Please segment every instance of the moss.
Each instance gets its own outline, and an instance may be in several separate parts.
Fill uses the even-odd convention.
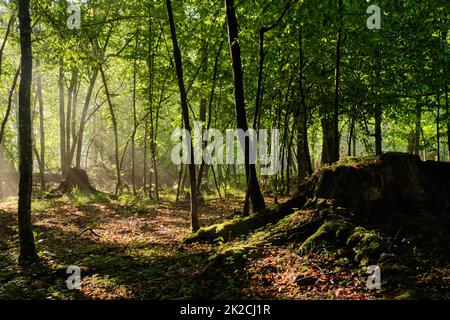
[[[346,244],[351,247],[356,252],[355,259],[358,262],[363,266],[371,263],[375,263],[380,257],[383,251],[386,247],[386,241],[381,235],[374,231],[369,231],[364,228],[360,227],[356,227],[348,238]]]
[[[411,290],[408,290],[404,292],[394,297],[396,298],[393,299],[398,300],[416,300],[418,299],[417,294],[415,291]]]
[[[300,248],[302,252],[314,249],[316,247],[323,245],[328,246],[334,242],[335,244],[342,241],[345,237],[350,227],[346,224],[338,221],[327,221],[312,235],[304,241]]]
[[[384,278],[398,277],[403,278],[408,275],[412,273],[414,270],[407,266],[399,264],[391,264],[387,265],[383,265],[382,268],[382,274]]]

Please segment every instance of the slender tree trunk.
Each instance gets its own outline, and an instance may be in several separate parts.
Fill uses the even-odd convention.
[[[292,154],[292,150],[293,140],[294,134],[291,132],[288,144],[287,157],[287,167],[286,171],[287,175],[286,179],[287,187],[286,191],[287,195],[290,195],[291,181],[291,172]]]
[[[334,153],[334,145],[335,141],[334,137],[333,122],[327,106],[322,105],[319,108],[321,115],[321,123],[323,135],[322,142],[322,147],[321,164],[329,164],[335,162]]]
[[[297,151],[298,173],[298,184],[307,176],[312,174],[312,167],[308,141],[308,111],[306,103],[306,99],[304,87],[304,67],[305,63],[304,61],[303,38],[303,34],[300,28],[299,37],[299,45],[300,65],[300,69],[299,86],[301,98],[301,103],[300,120],[298,124],[298,146]]]
[[[255,103],[255,107],[253,121],[253,128],[256,132],[258,129],[259,115],[262,107],[263,97],[263,89],[262,91],[263,83],[264,61],[265,57],[264,42],[264,37],[265,33],[275,28],[282,20],[287,11],[293,2],[289,1],[285,7],[282,13],[279,17],[276,22],[271,25],[267,27],[262,27],[259,32],[259,61],[258,76],[256,96]],[[244,210],[244,214],[245,216],[248,212],[250,193],[251,188],[249,186],[253,178],[254,177],[250,176],[247,182],[247,187],[245,199]]]
[[[180,195],[181,191],[181,187],[183,176],[183,169],[184,165],[182,164],[181,163],[178,177],[177,189],[176,196],[176,203],[179,203]]]
[[[157,169],[156,156],[156,142],[154,108],[153,102],[154,88],[154,55],[152,45],[152,20],[153,19],[149,18],[149,33],[148,54],[149,80],[149,101],[150,123],[150,153],[152,172],[149,173],[149,180],[150,184],[149,191],[149,198],[152,198],[152,173],[155,177],[155,186],[154,190],[156,199],[159,199],[159,189]]]
[[[203,94],[200,98],[199,109],[199,120],[203,125],[206,121],[207,105],[207,101]],[[204,160],[202,156],[202,162],[199,167],[198,171],[197,180],[197,195],[199,200],[202,199],[201,189],[204,170]],[[204,75],[208,70],[208,48],[205,42],[202,49],[204,57],[201,68]],[[205,150],[205,143],[202,142],[203,149],[201,150]],[[212,85],[215,86],[215,84],[213,81]],[[206,129],[210,129],[209,128],[208,124]],[[211,111],[211,109],[208,110]]]
[[[294,2],[288,1],[283,11],[277,20],[271,25],[266,27],[262,27],[259,31],[259,61],[258,76],[256,96],[255,105],[255,109],[253,121],[253,127],[256,131],[261,107],[262,106],[263,96],[262,86],[263,82],[265,52],[264,47],[264,37],[265,33],[270,31],[276,27],[282,20],[286,13],[290,7]]]
[[[378,92],[376,97],[375,108],[375,145],[376,149],[375,151],[376,155],[381,155],[383,151],[382,150],[382,130],[381,126],[382,122],[382,107],[380,99],[380,94],[379,92],[381,88],[381,74],[382,54],[380,50],[377,50],[376,57],[377,64],[376,69],[376,80]]]
[[[33,167],[32,144],[32,128],[31,105],[32,60],[31,33],[30,0],[19,0],[20,45],[21,49],[21,75],[19,93],[19,169],[20,173],[19,186],[18,217],[20,248],[19,262],[23,265],[38,259],[32,227],[31,214],[31,206]]]
[[[440,95],[440,91],[438,88],[437,97],[437,109],[436,126],[436,130],[437,148],[437,161],[439,162],[441,161],[440,144],[440,110],[441,104]]]
[[[0,146],[2,145],[3,141],[4,134],[7,122],[8,122],[12,107],[14,95],[18,78],[20,74],[21,69],[20,65],[15,74],[12,86],[11,86],[8,97],[8,102],[6,112],[4,117],[0,126]]]
[[[448,161],[450,161],[450,112],[449,103],[448,86],[446,83],[445,88],[445,92],[446,106],[447,126],[447,136],[448,154]]]
[[[418,156],[420,156],[420,141],[421,125],[422,107],[422,103],[420,97],[416,105],[416,119],[414,135],[414,154]]]
[[[122,185],[121,172],[119,156],[119,145],[118,128],[117,121],[114,110],[114,106],[111,99],[110,93],[108,87],[107,80],[102,66],[100,63],[99,68],[101,75],[108,104],[112,123],[113,124],[114,138],[115,160],[116,170],[117,182],[115,190],[115,194],[117,195]]]
[[[133,194],[136,195],[137,194],[136,189],[135,172],[136,168],[135,159],[135,138],[137,130],[137,123],[136,100],[136,83],[137,63],[137,59],[135,55],[133,63],[133,95],[132,99],[133,117],[133,125],[132,144],[131,150],[132,152],[132,157],[131,174],[132,186]],[[138,48],[138,42],[139,38],[137,35],[136,39],[135,48],[135,52],[137,52]]]
[[[335,78],[335,91],[334,114],[333,121],[334,131],[333,129],[334,138],[334,150],[331,150],[331,161],[334,162],[339,160],[340,156],[340,148],[339,125],[339,120],[340,98],[340,81],[341,76],[340,72],[341,66],[341,53],[344,17],[344,7],[343,0],[339,0],[339,25],[337,41],[336,50]]]
[[[80,123],[77,138],[76,161],[76,167],[79,168],[81,167],[81,157],[84,135],[84,130],[85,130],[87,114],[89,107],[92,95],[94,89],[98,74],[98,68],[95,68],[92,75],[90,79],[89,85],[82,112],[80,120]]]
[[[238,25],[235,10],[234,0],[225,0],[226,14],[227,20],[230,52],[233,70],[234,89],[237,124],[238,128],[246,132],[248,131],[247,118],[246,116],[244,90],[243,75],[240,48],[238,40]],[[261,192],[256,173],[256,169],[255,165],[249,163],[249,147],[250,142],[247,137],[241,146],[244,151],[245,159],[245,164],[246,178],[249,197],[252,203],[253,212],[256,212],[266,208],[263,196]],[[246,209],[244,206],[244,214],[246,213]]]
[[[15,14],[12,14],[9,20],[5,34],[4,38],[3,39],[2,44],[0,48],[0,77],[1,79],[3,68],[2,69],[3,64],[3,56],[4,50],[12,28],[15,18]]]
[[[175,62],[177,76],[181,102],[184,125],[186,131],[191,132],[189,116],[189,110],[187,102],[187,96],[183,76],[183,69],[181,53],[178,44],[172,9],[171,0],[166,0],[166,2],[169,20],[173,47],[173,54]],[[190,162],[189,167],[191,198],[191,227],[193,232],[197,231],[200,228],[198,216],[198,210],[196,188],[196,170],[194,160],[194,156],[192,143],[192,139],[187,141],[189,150],[191,150],[190,155]]]
[[[8,102],[5,114],[0,126],[0,197],[3,191],[2,178],[3,174],[2,171],[6,163],[3,146],[3,139],[6,126],[10,116],[13,102],[14,96],[16,89],[17,82],[21,69],[20,64],[16,71],[14,78],[13,83],[10,89],[8,97]]]
[[[77,145],[77,133],[76,126],[77,114],[78,98],[81,82],[77,80],[74,90],[72,99],[71,124],[71,128],[72,142],[70,146],[69,165],[71,168],[75,153],[75,152]]]
[[[349,132],[348,145],[348,156],[352,156],[352,150],[355,139],[355,127],[357,115],[357,106],[355,105],[354,104],[353,109],[350,124]]]
[[[39,106],[39,112],[40,134],[40,163],[39,163],[41,191],[42,193],[46,190],[45,179],[45,141],[44,118],[44,106],[42,94],[42,81],[39,69],[40,67],[40,61],[37,57],[36,60],[35,65],[37,73],[36,78],[36,83],[37,87],[36,87]]]
[[[59,69],[58,88],[59,86],[59,114],[60,122],[59,120],[60,130],[60,148],[61,170],[63,179],[65,178],[68,169],[66,165],[67,161],[66,152],[66,134],[65,113],[64,80],[63,62],[61,58]]]
[[[207,130],[211,128],[212,114],[212,109],[214,98],[215,91],[216,87],[217,75],[218,73],[220,56],[224,42],[222,41],[220,44],[218,51],[216,55],[214,64],[214,68],[211,93],[209,99],[208,111],[208,115]],[[197,192],[200,198],[201,189],[201,185],[203,173],[205,165],[204,160],[202,156],[202,162],[199,169],[198,178]],[[207,149],[207,141],[203,145],[203,150]],[[206,114],[206,103],[205,101],[204,113]],[[200,109],[203,110],[202,103]],[[202,120],[200,121],[204,121],[207,119]],[[219,192],[220,194],[220,189]]]
[[[71,136],[72,115],[73,107],[72,109],[73,101],[73,97],[76,85],[77,77],[75,72],[73,71],[68,91],[66,119],[66,126],[65,130],[66,134],[66,168],[70,170],[71,164]]]
[[[143,193],[146,194],[147,190],[147,176],[148,172],[147,167],[147,162],[148,146],[147,142],[148,136],[148,123],[146,120],[144,128],[144,146],[143,165]]]

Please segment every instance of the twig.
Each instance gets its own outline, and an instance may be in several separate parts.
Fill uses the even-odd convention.
[[[85,233],[89,231],[89,232],[98,237],[102,237],[100,235],[95,232],[94,232],[92,228],[87,228],[81,232],[81,233],[77,235],[72,239],[76,239],[80,237]]]

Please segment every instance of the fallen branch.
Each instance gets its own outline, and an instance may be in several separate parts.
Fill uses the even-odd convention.
[[[101,238],[101,235],[97,234],[92,228],[87,228],[81,232],[81,233],[77,235],[72,239],[74,240],[80,237],[85,233],[89,231],[92,234],[100,238]]]

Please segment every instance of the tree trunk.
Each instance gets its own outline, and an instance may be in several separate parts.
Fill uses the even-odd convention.
[[[184,165],[182,164],[181,163],[179,172],[178,176],[177,185],[176,199],[176,203],[179,203],[180,195],[181,191],[181,187],[183,178],[183,171]]]
[[[81,170],[81,156],[84,136],[84,132],[86,123],[87,114],[89,107],[96,80],[98,75],[98,68],[95,68],[91,77],[85,101],[80,120],[80,123],[77,138],[76,161],[76,168]]]
[[[212,83],[212,87],[209,99],[208,111],[208,115],[207,130],[211,128],[212,114],[212,109],[214,97],[216,86],[217,77],[219,66],[219,61],[224,42],[222,41],[220,44],[218,51],[216,55],[214,65],[214,69]],[[204,160],[202,156],[202,162],[199,169],[198,178],[198,183],[197,190],[199,197],[201,197],[200,192],[201,194],[201,185],[203,173],[205,165]],[[207,141],[203,145],[203,150],[207,149]],[[206,104],[205,102],[204,112],[206,117]],[[200,107],[201,112],[203,107],[201,102]],[[220,189],[219,194],[220,196]],[[206,120],[200,120],[205,121]]]
[[[159,200],[159,190],[157,169],[156,158],[156,134],[154,112],[153,100],[154,90],[154,55],[152,45],[152,20],[153,19],[149,18],[149,32],[148,55],[149,81],[149,104],[150,126],[150,149],[151,167],[153,172],[150,171],[149,176],[149,198],[152,198],[152,172],[155,177],[155,198]]]
[[[336,161],[334,155],[335,155],[334,150],[335,141],[334,136],[334,130],[333,122],[327,106],[321,106],[319,107],[321,115],[321,123],[323,135],[322,144],[322,149],[321,164],[328,164],[332,163]]]
[[[143,164],[143,193],[146,194],[147,190],[147,165],[148,145],[147,141],[148,137],[148,123],[146,120],[144,130],[144,145]]]
[[[447,126],[447,135],[448,153],[448,161],[450,161],[450,118],[449,101],[448,90],[448,86],[446,83],[445,88],[445,92],[446,106]]]
[[[200,98],[199,109],[199,120],[202,124],[206,122],[207,105],[207,101],[202,93]],[[204,160],[202,156],[202,162],[199,167],[198,171],[197,180],[197,195],[199,200],[202,200],[201,190],[203,174],[204,170]],[[208,50],[207,43],[203,43],[203,47],[202,49],[204,57],[202,63],[201,69],[204,75],[208,70]],[[205,150],[206,143],[201,142],[203,147],[202,150]],[[215,85],[215,79],[211,86],[213,86],[212,93]],[[210,129],[209,128],[208,124],[206,129]],[[211,111],[211,108],[208,110]]]
[[[0,48],[0,77],[1,79],[3,68],[2,69],[3,64],[3,55],[5,47],[11,31],[15,19],[15,15],[13,14],[12,14],[9,20],[5,34],[4,38],[3,39],[2,44]]]
[[[421,125],[422,107],[422,103],[420,99],[420,97],[416,105],[416,119],[414,135],[414,154],[420,157],[420,141]]]
[[[232,62],[233,72],[234,89],[237,124],[238,128],[246,132],[248,131],[247,119],[246,115],[245,106],[244,87],[242,66],[240,48],[238,41],[238,25],[235,10],[234,0],[225,0],[226,13],[228,29],[228,33],[230,52]],[[254,164],[249,164],[249,140],[247,137],[241,146],[244,151],[245,159],[245,164],[246,178],[249,197],[252,203],[253,212],[256,212],[266,208],[263,196],[260,189],[256,173],[256,169]]]
[[[186,91],[183,76],[183,69],[181,53],[178,44],[172,9],[171,0],[166,0],[166,2],[169,20],[173,47],[173,54],[175,62],[177,76],[181,102],[183,118],[185,130],[191,133],[188,104]],[[198,217],[198,210],[196,188],[196,170],[194,161],[194,157],[192,139],[187,141],[189,150],[191,150],[190,155],[189,173],[190,177],[190,186],[191,194],[190,192],[191,214],[191,227],[193,232],[197,231],[200,227]]]
[[[72,134],[71,136],[72,117],[73,107],[72,109],[73,102],[73,98],[76,85],[77,81],[77,76],[75,71],[73,71],[68,91],[66,119],[66,125],[65,129],[66,137],[66,168],[69,170],[71,167],[71,140]]]
[[[131,170],[131,174],[132,186],[133,194],[136,195],[137,193],[136,188],[135,173],[136,175],[135,169],[136,171],[135,156],[135,138],[137,130],[137,123],[136,100],[136,80],[137,66],[137,62],[136,55],[133,60],[133,93],[132,97],[133,119],[133,124],[132,145],[131,149],[132,153]],[[136,53],[138,50],[138,36],[136,36],[135,51]]]
[[[301,98],[301,105],[298,107],[301,108],[300,114],[300,118],[298,122],[298,142],[297,151],[298,173],[298,184],[307,176],[312,174],[312,167],[308,141],[308,112],[306,104],[306,99],[304,87],[304,64],[303,37],[302,30],[300,30],[299,35],[300,68],[299,87]]]
[[[121,174],[120,162],[119,157],[119,147],[118,128],[117,121],[114,110],[114,106],[111,99],[110,93],[108,88],[107,81],[103,68],[102,64],[100,63],[99,68],[101,75],[108,104],[112,123],[113,124],[114,138],[115,163],[116,167],[117,185],[116,183],[115,194],[117,195],[122,185]]]
[[[441,161],[440,144],[440,101],[441,103],[440,96],[440,91],[438,88],[437,95],[437,107],[436,126],[436,131],[437,149],[437,161],[439,162]]]
[[[77,145],[77,135],[76,124],[77,116],[78,96],[81,83],[77,78],[75,85],[72,99],[71,124],[71,128],[72,142],[70,146],[69,145],[70,150],[69,161],[69,167],[73,166],[72,165],[75,152]]]
[[[63,179],[64,179],[68,169],[66,165],[67,160],[66,153],[66,136],[65,111],[64,82],[64,78],[63,63],[61,58],[59,69],[59,76],[58,80],[59,92],[59,114],[60,122],[59,120],[60,130],[60,152],[61,170]]]
[[[339,0],[339,24],[337,41],[336,50],[335,78],[335,97],[334,108],[333,127],[334,125],[333,136],[334,142],[333,144],[334,150],[330,150],[331,152],[331,162],[335,162],[339,160],[340,156],[340,148],[339,125],[339,119],[340,97],[340,79],[341,51],[342,41],[343,25],[343,21],[344,9],[343,0]]]
[[[352,108],[352,113],[349,128],[348,147],[348,156],[352,156],[352,149],[354,144],[355,138],[355,129],[357,117],[358,113],[357,112],[358,109],[356,104]]]
[[[14,95],[15,90],[17,82],[21,69],[20,65],[16,71],[14,78],[13,83],[9,92],[8,101],[6,112],[4,117],[0,126],[0,146],[2,145],[3,141],[4,134],[7,122],[8,122],[12,107],[12,106]]]
[[[40,61],[37,57],[36,60],[35,65],[37,73],[36,78],[36,83],[37,87],[36,87],[39,106],[39,112],[40,134],[40,160],[39,164],[40,178],[41,190],[42,194],[46,189],[45,180],[45,141],[44,118],[44,109],[42,93],[42,81],[39,69],[40,67]]]
[[[380,98],[380,93],[378,92],[376,96],[375,109],[375,151],[376,155],[382,155],[382,130],[381,126],[382,122],[382,108]],[[378,90],[380,90],[381,84],[381,72],[382,54],[380,50],[377,50],[376,57],[377,66],[376,67],[376,81]]]
[[[31,34],[30,0],[19,0],[19,20],[20,36],[21,58],[21,75],[19,93],[19,169],[20,173],[19,186],[18,217],[20,248],[20,253],[19,260],[20,264],[26,264],[34,261],[38,259],[32,227],[31,214],[31,202],[32,188],[33,168],[32,145],[32,129],[31,106],[32,59]]]

